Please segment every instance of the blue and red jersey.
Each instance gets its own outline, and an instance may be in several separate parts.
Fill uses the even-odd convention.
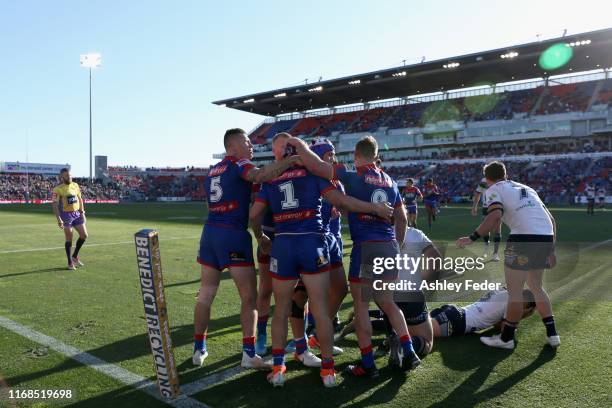
[[[338,210],[330,203],[323,198],[321,212],[323,223],[324,229],[326,233],[331,233],[336,236],[339,236],[340,232],[340,214]],[[341,182],[337,180],[332,180],[331,182],[338,190],[344,194],[345,192],[344,188]]]
[[[304,167],[294,166],[286,171],[276,178],[263,184],[261,190],[255,200],[264,203],[272,210],[272,216],[276,234],[325,233],[321,213],[322,195],[336,188],[332,183],[309,172]]]
[[[206,225],[210,225],[242,229],[248,229],[249,209],[251,199],[252,183],[247,180],[247,173],[255,167],[249,159],[239,159],[227,155],[223,160],[212,167],[205,181],[205,186],[209,211]]]
[[[424,199],[430,201],[436,201],[439,195],[439,190],[436,184],[430,184],[432,185],[425,184],[424,188],[423,186],[423,191]]]
[[[347,194],[362,201],[371,202],[386,202],[393,207],[397,208],[403,205],[400,193],[397,184],[383,171],[373,164],[360,166],[353,170],[349,170],[344,164],[336,164],[334,168],[334,178],[339,180],[344,184]],[[392,222],[371,214],[350,212],[348,217],[349,227],[352,239],[356,243],[367,241],[387,241],[395,239],[395,230]]]
[[[423,196],[417,186],[408,186],[404,188],[404,192],[405,204],[408,206],[414,206],[418,203],[416,203],[417,197]]]

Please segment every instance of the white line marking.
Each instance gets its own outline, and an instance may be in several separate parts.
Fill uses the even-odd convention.
[[[0,326],[19,335],[37,343],[46,346],[55,351],[82,364],[106,375],[124,384],[146,393],[153,397],[174,407],[181,408],[196,407],[203,408],[208,406],[183,394],[174,400],[166,400],[158,392],[156,383],[129,371],[62,342],[52,337],[45,335],[2,316],[0,316]]]
[[[246,370],[239,366],[235,366],[219,372],[210,375],[181,386],[181,390],[187,395],[191,395],[195,394],[215,385],[225,381],[240,374]]]
[[[45,248],[36,248],[26,249],[10,250],[0,251],[0,254],[18,253],[29,252],[45,251],[52,250],[64,249],[64,247],[49,247]],[[85,244],[85,247],[110,246],[115,245],[133,244],[135,242],[132,240],[128,241],[123,241],[107,243],[90,243]],[[188,237],[174,237],[164,238],[160,241],[174,240],[191,239],[199,238],[201,236],[190,236]]]

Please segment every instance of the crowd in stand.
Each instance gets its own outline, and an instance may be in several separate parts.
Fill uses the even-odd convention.
[[[55,186],[59,184],[58,177],[45,177],[41,175],[32,174],[28,175],[22,174],[0,174],[0,200],[50,200],[52,197],[52,191]],[[75,178],[74,181],[79,183],[84,199],[89,200],[116,200],[121,197],[123,190],[117,183],[104,183],[98,180],[91,182],[86,178]]]
[[[276,133],[286,131],[294,135],[315,136],[330,136],[335,130],[348,133],[363,132],[373,132],[381,128],[391,129],[421,127],[443,121],[463,121],[507,120],[532,114],[541,115],[586,111],[598,81],[588,81],[572,84],[551,84],[547,87],[540,86],[535,88],[425,102],[413,102],[399,106],[379,107],[367,110],[344,112],[318,116],[311,116],[299,119],[282,120],[272,123],[264,123],[249,135],[254,144],[266,144]],[[606,80],[593,100],[594,104],[612,104],[612,80]],[[536,106],[538,99],[540,104]]]

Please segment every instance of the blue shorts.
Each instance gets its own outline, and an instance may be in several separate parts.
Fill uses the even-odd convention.
[[[313,274],[330,271],[329,252],[325,236],[321,234],[307,234],[291,235],[281,234],[276,236],[272,246],[270,262],[270,273],[273,278],[283,280],[295,280],[299,278],[301,274]]]
[[[353,245],[350,257],[349,276],[349,282],[359,283],[366,279],[377,278],[375,279],[391,280],[397,278],[398,271],[395,269],[386,270],[382,275],[374,275],[368,271],[362,271],[362,264],[367,264],[371,265],[371,260],[362,259],[363,245],[371,245],[370,249],[374,247],[376,253],[372,254],[370,250],[369,256],[376,255],[374,256],[380,257],[387,258],[385,257],[395,258],[396,255],[400,253],[399,246],[396,240],[392,240],[382,242],[378,241],[355,243]]]
[[[408,214],[417,214],[417,205],[409,205],[405,208],[407,208]]]
[[[434,209],[437,207],[437,201],[435,200],[431,200],[425,199],[423,202],[426,208],[427,207]]]
[[[326,238],[327,245],[329,250],[329,256],[331,267],[331,269],[335,269],[343,266],[343,254],[342,239],[338,240],[338,238],[332,234],[326,234],[325,238]]]
[[[83,217],[79,211],[66,212],[60,211],[60,217],[63,223],[65,228],[69,228],[78,226],[84,224]]]
[[[210,225],[205,225],[202,232],[199,251],[197,259],[198,263],[221,271],[230,267],[235,267],[254,266],[252,242],[251,234],[246,230],[241,230],[233,228]]]

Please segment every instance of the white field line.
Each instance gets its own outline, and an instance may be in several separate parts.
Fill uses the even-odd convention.
[[[64,249],[64,247],[48,247],[44,248],[34,248],[26,249],[8,250],[0,251],[0,254],[18,253],[31,252],[45,251],[52,250]],[[115,245],[133,244],[135,242],[132,240],[128,241],[122,241],[106,243],[89,243],[85,244],[85,247],[110,246]],[[201,237],[200,236],[176,237],[162,238],[161,241],[174,240],[193,239]]]
[[[173,400],[166,400],[158,392],[156,383],[129,371],[62,342],[52,337],[48,336],[24,326],[0,315],[0,326],[32,341],[45,346],[61,354],[110,377],[118,381],[123,384],[144,392],[157,399],[171,406],[179,408],[204,408],[208,406],[189,397],[184,393],[179,397]]]

